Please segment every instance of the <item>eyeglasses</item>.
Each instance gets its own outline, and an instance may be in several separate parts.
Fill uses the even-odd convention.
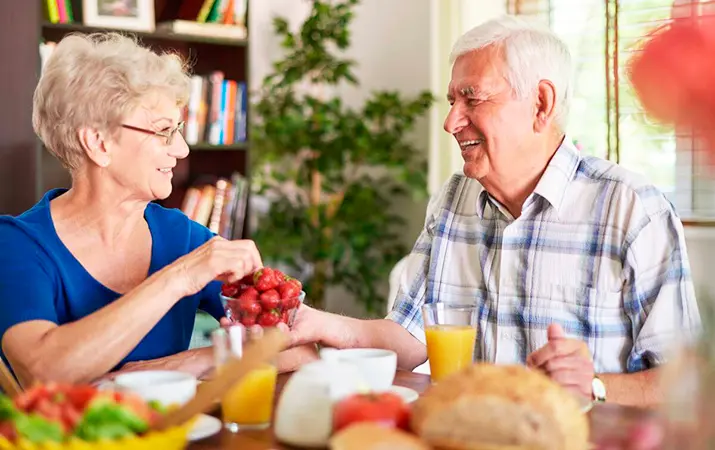
[[[174,136],[176,132],[182,132],[185,122],[181,121],[173,128],[167,131],[161,131],[151,130],[130,125],[125,124],[121,124],[122,127],[127,129],[136,131],[165,138],[165,144],[170,146],[173,141]]]

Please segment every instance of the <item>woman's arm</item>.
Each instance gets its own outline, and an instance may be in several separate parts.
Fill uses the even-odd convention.
[[[2,349],[22,384],[48,380],[72,382],[87,382],[102,376],[123,359],[158,322],[177,301],[186,296],[193,295],[214,279],[233,282],[261,266],[260,257],[252,241],[228,241],[221,238],[215,238],[154,274],[130,292],[103,308],[77,321],[59,326],[49,321],[34,320],[17,324],[10,328],[2,337]]]

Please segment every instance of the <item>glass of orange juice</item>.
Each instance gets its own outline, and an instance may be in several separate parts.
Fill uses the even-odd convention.
[[[444,302],[435,302],[423,305],[422,310],[426,339],[428,357],[432,381],[436,382],[453,373],[473,364],[475,344],[477,335],[477,320],[478,310],[475,304],[452,304]]]
[[[269,427],[272,417],[277,374],[277,367],[273,364],[266,364],[261,367],[250,372],[227,391],[222,398],[221,403],[222,415],[225,428],[232,432],[249,429],[264,429]],[[223,364],[230,357],[240,358],[242,354],[243,344],[246,337],[246,330],[242,325],[238,324],[228,328],[228,333],[222,330],[215,330],[214,335],[214,353],[216,357],[216,367],[219,372]]]

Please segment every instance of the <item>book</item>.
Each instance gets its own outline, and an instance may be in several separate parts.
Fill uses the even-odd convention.
[[[248,35],[246,27],[241,25],[216,23],[202,23],[194,21],[180,20],[174,20],[172,21],[159,23],[157,26],[157,31],[161,31],[169,33],[189,35],[234,40],[238,41],[247,39]]]

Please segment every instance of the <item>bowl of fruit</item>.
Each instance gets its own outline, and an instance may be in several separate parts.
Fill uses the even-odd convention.
[[[258,325],[262,327],[272,327],[282,323],[292,326],[297,310],[306,297],[299,280],[285,275],[280,271],[269,267],[264,267],[236,282],[223,284],[221,290],[221,298],[228,320],[233,323],[239,323],[247,327]]]
[[[145,401],[135,394],[98,389],[90,385],[68,385],[50,383],[42,385],[37,385],[11,398],[0,394],[0,450],[41,450],[45,449],[66,450],[101,450],[123,447],[137,449],[180,449],[186,446],[192,421],[181,426],[159,431],[152,429],[166,411],[158,404]]]

